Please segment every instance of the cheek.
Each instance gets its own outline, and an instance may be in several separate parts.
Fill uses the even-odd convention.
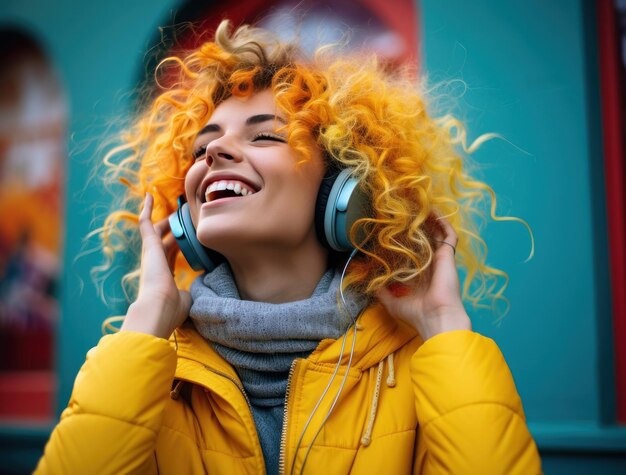
[[[206,166],[199,162],[191,166],[191,167],[187,172],[185,176],[184,185],[187,196],[189,198],[195,194],[197,190],[200,185],[202,180],[205,175],[206,170]]]
[[[262,204],[264,213],[267,220],[271,220],[273,227],[291,235],[295,233],[300,235],[304,230],[308,230],[314,221],[314,212],[319,186],[316,170],[306,164],[295,165],[292,161],[289,165],[285,164],[280,169],[274,168],[272,178],[267,180],[267,191]],[[268,179],[270,174],[265,174]],[[266,172],[270,171],[266,168]]]
[[[314,221],[315,207],[320,185],[322,180],[323,172],[319,167],[309,166],[304,166],[292,177],[289,183],[289,198],[285,200],[288,207],[293,210],[297,210],[297,214],[301,215],[301,219],[305,220],[309,224]]]
[[[323,175],[323,170],[318,164],[308,163],[296,165],[289,176],[286,180],[286,184],[294,200],[299,203],[310,203],[314,205],[315,203]]]
[[[195,224],[197,211],[196,208],[196,199],[200,185],[205,174],[199,163],[191,167],[185,176],[184,184],[185,196],[190,207],[191,213],[194,222]]]

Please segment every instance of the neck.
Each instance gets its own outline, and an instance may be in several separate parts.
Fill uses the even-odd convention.
[[[234,258],[228,259],[241,299],[271,303],[283,303],[306,299],[310,297],[327,269],[328,251],[316,242],[314,246],[308,246],[295,252],[286,252],[282,249],[276,250],[266,250],[246,256],[239,254]]]

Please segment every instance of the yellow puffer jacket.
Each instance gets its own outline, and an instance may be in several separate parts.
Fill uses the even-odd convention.
[[[352,361],[344,383],[353,335],[352,329],[346,341],[341,367],[316,411],[316,405],[332,377],[339,357],[343,339],[322,341],[308,359],[295,361],[290,375],[281,450],[281,472],[289,474],[511,474],[536,474],[542,472],[536,446],[526,426],[522,405],[509,370],[495,342],[471,331],[456,331],[438,335],[423,343],[409,327],[390,318],[379,305],[369,308],[359,320]],[[77,377],[71,399],[49,441],[35,473],[86,474],[157,473],[162,474],[265,474],[265,465],[249,404],[237,374],[190,325],[176,331],[176,343],[138,333],[125,332],[103,337],[97,347],[91,350]],[[342,383],[343,388],[331,414],[330,409]]]

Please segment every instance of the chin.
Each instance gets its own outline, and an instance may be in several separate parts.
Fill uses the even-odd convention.
[[[220,252],[220,243],[230,242],[239,240],[238,237],[244,232],[239,226],[235,226],[234,223],[217,219],[203,219],[197,228],[196,232],[199,242],[206,247]]]

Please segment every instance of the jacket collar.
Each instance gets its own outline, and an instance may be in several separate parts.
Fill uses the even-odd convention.
[[[354,352],[351,367],[365,370],[378,363],[389,355],[397,350],[417,335],[416,330],[404,323],[390,316],[381,304],[377,303],[364,310],[357,320],[356,341],[354,345]],[[343,337],[334,340],[330,339],[321,341],[317,349],[308,357],[311,362],[321,364],[335,364],[340,357]],[[347,363],[353,342],[354,333],[354,325],[348,331],[343,354],[344,354],[342,363]]]
[[[390,316],[379,303],[370,306],[362,312],[357,321],[356,341],[351,366],[361,370],[365,370],[378,363],[417,335],[416,331],[406,324]],[[170,341],[177,349],[179,361],[179,366],[195,362],[214,369],[233,377],[237,378],[236,372],[231,365],[221,358],[204,338],[196,331],[191,322],[187,321],[184,325],[177,330]],[[336,364],[340,356],[343,341],[343,337],[336,339],[328,339],[322,340],[314,352],[309,356],[308,360],[315,364]],[[354,330],[353,325],[348,331],[343,353],[343,364],[347,363],[353,342]]]

